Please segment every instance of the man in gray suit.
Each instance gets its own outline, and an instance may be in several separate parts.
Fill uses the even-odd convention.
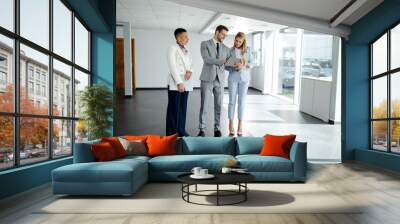
[[[220,125],[221,109],[223,101],[225,73],[225,66],[230,54],[230,50],[223,42],[228,32],[228,28],[222,25],[216,27],[213,39],[201,42],[201,53],[203,60],[203,65],[200,77],[201,83],[201,104],[199,120],[199,132],[198,136],[204,137],[205,133],[204,131],[206,127],[205,121],[209,108],[205,108],[209,105],[213,94],[214,96],[214,137],[221,137]]]

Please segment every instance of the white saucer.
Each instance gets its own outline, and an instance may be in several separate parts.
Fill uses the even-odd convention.
[[[215,176],[211,174],[203,175],[196,175],[192,174],[191,176],[190,174],[190,178],[197,179],[210,179],[215,177]]]

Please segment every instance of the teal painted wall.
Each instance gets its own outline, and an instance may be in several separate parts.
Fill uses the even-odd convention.
[[[91,51],[92,63],[91,67],[92,73],[92,83],[103,83],[110,87],[114,95],[115,92],[114,81],[115,74],[114,57],[115,46],[114,41],[115,37],[116,11],[116,4],[115,0],[66,0],[79,15],[89,27],[92,32],[92,53]],[[56,168],[62,166],[72,163],[72,157],[50,161],[42,163],[18,168],[0,172],[0,199],[16,194],[47,183],[51,180],[51,171]],[[113,127],[110,127],[110,132],[114,132]]]
[[[113,126],[109,128],[110,135],[115,135],[115,118],[116,112],[115,108],[116,102],[116,88],[114,84],[115,82],[115,49],[116,27],[116,7],[115,0],[103,0],[98,2],[98,6],[101,13],[104,17],[104,19],[110,29],[106,32],[93,32],[91,40],[92,42],[92,83],[100,83],[105,85],[109,87],[113,94]]]
[[[64,159],[49,161],[42,163],[18,168],[11,170],[4,171],[0,173],[0,184],[1,188],[0,193],[0,199],[11,196],[13,195],[30,189],[47,183],[51,180],[51,171],[56,168],[62,166],[67,165],[72,163],[72,157],[64,158]]]
[[[377,155],[378,152],[369,150],[369,142],[370,138],[369,109],[370,102],[369,93],[369,43],[394,24],[400,21],[400,0],[385,0],[385,1],[361,19],[351,27],[351,35],[344,45],[344,54],[343,58],[344,72],[344,76],[342,86],[344,104],[342,130],[343,143],[342,152],[343,160],[357,160],[391,169],[398,169],[400,162],[399,157],[394,156],[390,159],[386,156]],[[356,150],[365,150],[356,153]],[[392,162],[397,160],[397,165]],[[378,163],[375,161],[382,160]]]

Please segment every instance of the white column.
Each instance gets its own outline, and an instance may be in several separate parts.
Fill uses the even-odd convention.
[[[264,67],[265,67],[264,74],[264,84],[263,93],[266,94],[272,94],[273,92],[273,67],[274,61],[273,61],[275,56],[274,53],[274,40],[276,35],[276,31],[268,31],[266,32],[265,33],[265,39],[263,39],[263,42],[265,42],[265,57],[264,62],[265,60]]]
[[[274,32],[273,39],[273,57],[272,62],[273,60],[272,69],[272,94],[277,95],[279,94],[279,84],[280,86],[279,79],[279,62],[280,54],[281,42],[281,38],[282,38],[279,32],[279,30],[276,30],[272,32]]]
[[[297,29],[296,42],[296,58],[295,67],[294,86],[294,97],[293,102],[295,105],[299,105],[300,91],[301,86],[300,82],[301,72],[301,67],[302,61],[301,63],[302,57],[302,41],[304,30],[302,29]]]
[[[132,75],[132,62],[131,41],[131,27],[129,22],[120,22],[123,26],[123,30],[124,48],[124,82],[125,96],[132,96],[133,92]]]
[[[329,120],[336,122],[341,122],[341,68],[341,41],[339,37],[334,36],[332,42],[333,40],[332,47],[332,68],[333,68],[331,93],[330,102]]]

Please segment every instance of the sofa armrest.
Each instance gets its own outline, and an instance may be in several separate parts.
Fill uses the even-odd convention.
[[[293,163],[294,170],[293,173],[293,177],[295,181],[304,181],[306,180],[307,166],[307,143],[305,142],[296,142],[298,141],[294,142],[291,148],[290,155],[290,159]]]
[[[96,160],[91,150],[91,146],[92,144],[96,144],[100,142],[99,140],[95,140],[93,141],[84,142],[80,143],[76,143],[74,144],[73,163],[78,163],[95,162]]]

